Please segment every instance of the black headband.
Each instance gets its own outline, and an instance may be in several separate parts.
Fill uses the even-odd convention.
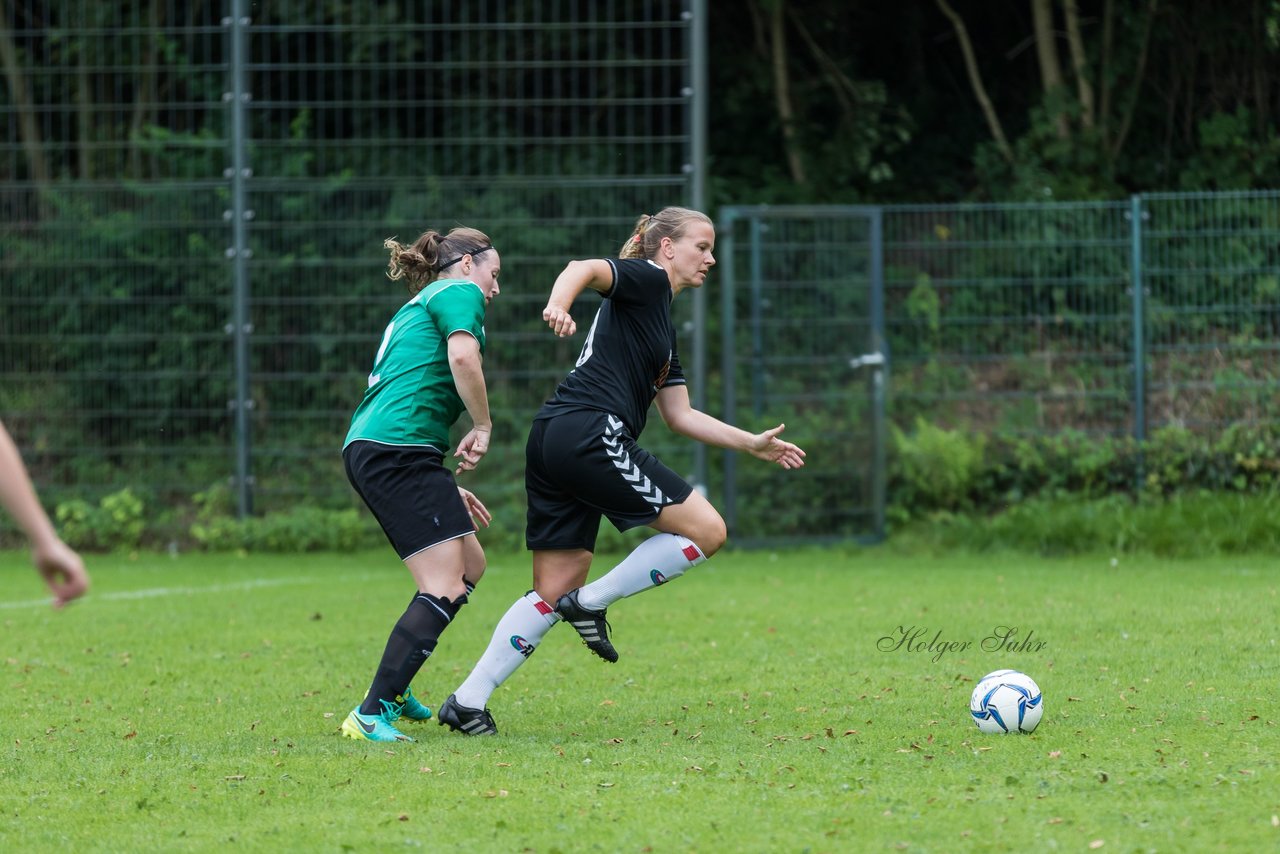
[[[467,255],[474,257],[492,248],[492,245],[486,245],[473,251],[465,252],[457,257],[445,263],[441,264],[438,270],[443,271],[447,269],[463,259]]]

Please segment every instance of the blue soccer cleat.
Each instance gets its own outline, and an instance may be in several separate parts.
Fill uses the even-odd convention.
[[[414,721],[425,721],[432,717],[432,710],[416,698],[409,687],[406,687],[404,693],[396,697],[396,702],[399,706],[399,716]]]
[[[394,702],[381,701],[389,723],[393,723],[403,717],[413,721],[423,721],[432,718],[432,710],[413,695],[411,688],[407,687],[402,695],[397,695]],[[368,691],[364,698],[367,699]]]
[[[351,711],[341,726],[341,732],[345,737],[378,742],[412,742],[413,739],[396,729],[392,722],[399,717],[398,705],[382,701],[384,709],[382,713],[374,715],[362,715],[357,707]]]

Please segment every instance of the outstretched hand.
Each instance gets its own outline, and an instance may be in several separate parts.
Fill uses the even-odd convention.
[[[33,551],[33,561],[39,573],[54,596],[53,607],[60,609],[69,602],[81,596],[87,591],[89,584],[88,578],[81,556],[60,540]]]
[[[455,470],[455,475],[474,470],[489,448],[491,427],[473,427],[461,441],[454,456],[463,458]]]
[[[543,318],[558,337],[565,337],[572,336],[576,331],[576,324],[567,310],[549,305],[543,310]]]
[[[462,487],[458,487],[459,493],[477,531],[482,523],[484,527],[489,527],[492,520],[492,515],[485,505],[474,494]]]
[[[776,463],[785,469],[797,469],[805,465],[805,452],[796,445],[778,438],[779,434],[785,429],[785,424],[781,424],[776,427],[753,436],[751,445],[748,449],[753,456],[766,461]]]

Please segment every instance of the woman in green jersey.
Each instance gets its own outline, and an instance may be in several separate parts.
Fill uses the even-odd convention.
[[[413,696],[409,685],[485,570],[485,557],[475,534],[477,519],[487,525],[490,514],[472,493],[458,487],[445,460],[451,427],[465,410],[473,424],[455,451],[457,473],[473,470],[488,450],[492,425],[482,367],[485,307],[499,292],[500,257],[485,234],[472,228],[456,228],[445,234],[428,230],[408,247],[388,238],[390,279],[406,281],[412,298],[398,310],[384,331],[363,399],[355,411],[342,453],[349,481],[373,513],[416,583],[415,595],[392,630],[366,697],[345,719],[341,732],[348,737],[376,741],[412,741],[394,725],[399,719],[426,720],[432,712]]]

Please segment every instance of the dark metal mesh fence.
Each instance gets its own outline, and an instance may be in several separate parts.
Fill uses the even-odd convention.
[[[256,511],[352,503],[337,453],[385,324],[407,293],[385,278],[384,238],[463,224],[485,229],[503,253],[505,290],[490,310],[487,366],[498,429],[486,481],[516,493],[527,418],[577,356],[574,343],[553,340],[539,318],[554,275],[569,258],[614,254],[639,214],[689,200],[690,17],[683,2],[580,2],[378,3],[243,2],[109,4],[80,0],[5,6],[5,87],[0,88],[0,406],[50,504],[67,494],[91,500],[129,485],[156,507],[188,507],[193,493],[234,507],[238,474],[251,474]],[[669,462],[686,469],[690,452],[681,445]],[[251,449],[245,469],[237,470],[237,448]],[[167,522],[180,531],[185,521],[176,510]],[[594,308],[585,297],[578,311],[587,320]],[[237,376],[237,346],[247,355]]]
[[[487,500],[520,502],[521,451],[529,416],[575,358],[578,342],[551,339],[539,316],[554,275],[569,258],[614,254],[638,214],[689,200],[698,172],[690,2],[493,0],[471,3],[146,2],[128,4],[53,0],[4,5],[0,30],[0,413],[17,438],[49,505],[71,496],[92,501],[128,486],[149,502],[158,528],[185,531],[197,493],[207,505],[233,509],[248,475],[256,511],[354,504],[337,453],[386,320],[406,295],[384,277],[383,238],[463,224],[486,229],[504,254],[503,293],[490,308],[488,366],[498,432],[485,479]],[[977,430],[1144,435],[1168,424],[1212,431],[1233,423],[1275,422],[1280,404],[1280,194],[1148,194],[1118,203],[882,207],[885,327],[892,363],[889,419],[908,429],[916,417]],[[763,354],[740,353],[744,387],[784,372],[769,401],[800,412],[842,392],[841,380],[812,367],[857,330],[838,325],[859,305],[820,304],[805,275],[785,285],[786,311],[764,318],[771,335]],[[696,467],[692,442],[672,440],[656,419],[647,441],[683,474]],[[708,344],[718,363],[716,318],[705,332],[688,323],[694,304],[676,303],[685,356]],[[595,308],[588,295],[577,311],[584,322]]]
[[[917,416],[978,430],[1045,434],[1069,429],[1101,434],[1144,436],[1166,425],[1213,431],[1234,423],[1275,422],[1280,412],[1280,365],[1277,361],[1280,302],[1280,193],[1146,194],[1126,202],[1077,204],[890,206],[884,208],[886,313],[893,366],[891,417],[905,427]]]

